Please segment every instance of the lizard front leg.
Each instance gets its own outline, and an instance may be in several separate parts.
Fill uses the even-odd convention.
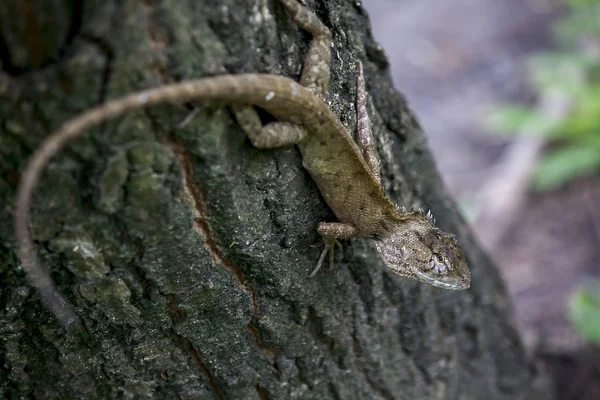
[[[314,277],[321,267],[326,256],[329,252],[329,258],[330,268],[333,268],[334,256],[334,249],[336,245],[340,247],[339,239],[348,239],[354,237],[358,234],[358,230],[354,225],[347,223],[338,223],[340,222],[329,223],[321,222],[318,226],[317,231],[322,237],[325,243],[325,247],[320,256],[317,264],[313,271],[310,273],[309,277]]]

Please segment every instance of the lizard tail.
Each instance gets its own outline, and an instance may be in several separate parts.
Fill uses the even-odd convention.
[[[79,322],[73,308],[57,289],[50,276],[39,260],[29,228],[30,215],[29,211],[33,192],[39,181],[41,174],[52,157],[58,153],[69,140],[79,137],[88,129],[110,119],[131,111],[163,103],[174,102],[178,103],[197,100],[217,100],[232,101],[262,106],[273,109],[286,107],[286,100],[299,105],[307,97],[299,96],[299,91],[305,90],[293,80],[278,76],[250,74],[246,75],[224,75],[168,85],[131,94],[92,108],[63,124],[60,129],[45,139],[32,155],[21,177],[18,188],[15,215],[15,227],[22,266],[28,276],[31,285],[36,288],[46,306],[57,316],[63,325],[72,326]],[[283,103],[269,102],[274,87]],[[317,99],[309,95],[307,99]]]

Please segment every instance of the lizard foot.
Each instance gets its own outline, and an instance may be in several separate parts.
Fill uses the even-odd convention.
[[[329,254],[329,258],[330,270],[332,270],[334,265],[334,250],[337,245],[341,251],[342,247],[340,242],[336,239],[330,238],[323,238],[325,246],[320,256],[316,266],[313,270],[309,275],[310,278],[314,277],[320,269],[322,265],[327,254]]]

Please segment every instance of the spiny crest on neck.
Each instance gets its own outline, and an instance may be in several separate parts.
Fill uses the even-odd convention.
[[[409,210],[405,209],[407,208],[403,206],[398,207],[397,205],[396,211],[400,216],[400,220],[413,219],[421,217],[424,217],[432,226],[436,226],[436,221],[430,209],[426,213],[423,208],[417,208],[413,207]]]

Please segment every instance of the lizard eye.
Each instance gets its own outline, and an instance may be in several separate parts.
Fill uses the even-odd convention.
[[[430,268],[435,272],[438,274],[446,274],[449,272],[450,268],[444,255],[439,253],[434,255],[430,262]]]

